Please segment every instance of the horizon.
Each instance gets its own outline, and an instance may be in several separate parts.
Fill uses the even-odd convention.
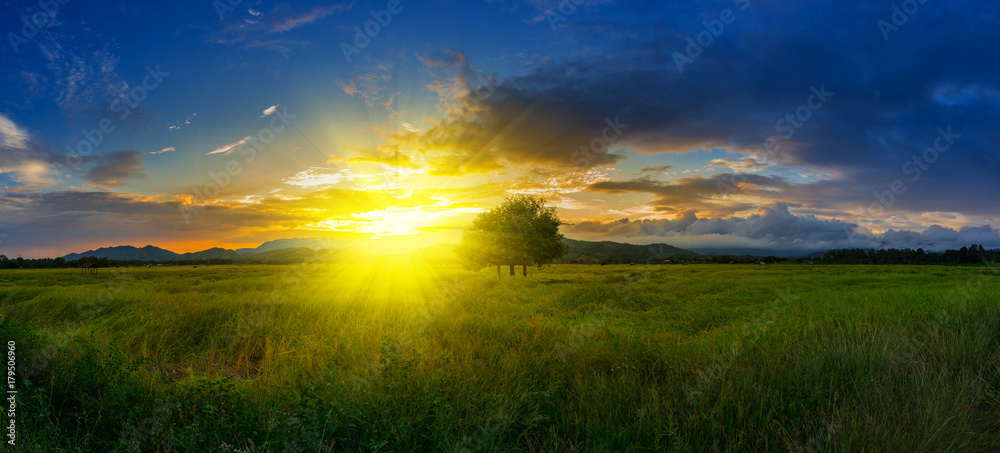
[[[328,240],[332,238],[315,237],[313,238],[280,238],[253,246],[236,248],[214,247],[203,249],[180,251],[162,247],[152,244],[140,245],[122,244],[101,246],[56,256],[25,259],[45,259],[64,258],[70,255],[83,255],[103,249],[111,249],[125,247],[130,247],[136,249],[142,249],[150,247],[180,255],[201,252],[213,249],[220,249],[242,253],[261,253],[255,250],[272,242],[281,241]],[[762,257],[768,255],[787,258],[808,256],[840,249],[814,250],[801,251],[797,250],[757,249],[750,248],[738,249],[714,249],[708,248],[688,249],[680,248],[678,249],[696,253],[703,256],[718,256],[725,255]],[[427,245],[411,243],[407,244],[410,248],[400,249],[386,253],[384,249],[362,250],[365,246],[365,241],[359,241],[346,245],[342,243],[329,247],[316,248],[302,245],[277,248],[271,250],[282,250],[303,247],[318,250],[345,250],[362,251],[374,256],[391,256],[406,255],[439,246],[457,246],[458,243],[441,242]],[[610,243],[643,247],[661,245],[674,246],[666,243],[648,243],[638,244],[629,242],[613,241],[589,241],[564,238],[570,240],[588,243]],[[941,248],[923,250],[927,253],[939,253],[949,250],[957,250],[961,248],[949,249]],[[881,246],[868,248],[872,250],[883,250],[894,248]],[[1000,248],[985,248],[990,251],[999,250]],[[921,248],[903,248],[914,250],[922,250]],[[1,249],[0,256],[7,256]],[[968,247],[978,244],[970,244],[962,247]]]
[[[1000,209],[987,195],[1000,191],[1000,135],[995,121],[1000,111],[1000,61],[981,43],[998,42],[997,5],[961,1],[902,10],[893,2],[793,5],[761,0],[731,0],[669,4],[600,0],[511,0],[480,2],[193,2],[147,5],[88,5],[21,1],[2,19],[0,117],[0,254],[43,259],[139,242],[183,254],[214,248],[252,248],[276,239],[326,237],[379,254],[458,242],[464,227],[480,213],[517,194],[540,196],[557,209],[566,238],[642,245],[663,243],[684,249],[814,251],[847,248],[956,249],[973,244],[1000,249]]]

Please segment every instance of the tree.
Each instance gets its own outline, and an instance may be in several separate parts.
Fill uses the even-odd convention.
[[[530,261],[540,267],[563,257],[568,252],[568,247],[563,241],[563,235],[558,233],[560,222],[553,207],[546,207],[544,199],[523,195],[517,195],[507,198],[504,202],[492,210],[482,213],[473,220],[464,233],[456,252],[462,259],[465,267],[472,270],[479,270],[493,262],[504,261]]]

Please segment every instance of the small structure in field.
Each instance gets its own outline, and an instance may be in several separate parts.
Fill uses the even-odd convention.
[[[498,260],[496,261],[491,261],[491,266],[493,265],[497,266],[497,276],[498,280],[500,279],[502,266],[509,266],[510,272],[510,276],[515,276],[515,266],[522,266],[523,277],[527,277],[527,266],[535,264],[531,261],[506,261]]]
[[[97,274],[99,267],[97,264],[93,263],[86,263],[81,266],[80,267],[82,271],[82,273],[87,274]]]

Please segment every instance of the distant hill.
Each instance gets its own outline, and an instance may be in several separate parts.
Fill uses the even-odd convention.
[[[231,259],[235,260],[240,258],[240,254],[233,250],[217,247],[197,252],[191,252],[178,255],[175,259],[180,260],[224,259]]]
[[[307,247],[293,247],[284,249],[265,251],[266,252],[244,254],[238,257],[239,261],[255,264],[285,264],[309,262],[320,261],[329,261],[327,258],[335,252],[327,249],[321,250],[317,250]]]
[[[307,254],[304,250],[293,252],[266,255],[254,258],[250,256],[292,249],[306,249],[311,252],[317,250],[332,249],[337,246],[336,240],[321,238],[308,238],[304,239],[282,239],[266,242],[255,248],[247,248],[234,250],[216,247],[201,251],[181,254],[153,246],[147,246],[140,248],[128,246],[103,247],[98,249],[80,253],[71,253],[62,257],[68,261],[78,260],[83,257],[92,257],[126,261],[131,260],[148,261],[230,259],[240,261],[251,260],[255,262],[268,261],[279,261],[286,262],[292,259],[291,255],[297,254],[303,256]]]
[[[63,257],[69,262],[84,257],[104,257],[114,260],[160,261],[181,260],[200,260],[223,259],[249,263],[269,263],[274,264],[312,261],[318,259],[330,262],[341,261],[350,262],[372,258],[360,245],[343,248],[335,248],[336,243],[329,240],[317,238],[313,239],[284,239],[267,242],[256,248],[232,250],[218,247],[196,252],[180,254],[152,246],[138,248],[131,246],[106,247],[81,253],[72,253]],[[639,264],[656,261],[698,258],[699,253],[664,244],[639,245],[611,242],[593,242],[563,239],[570,249],[562,262],[568,263],[599,263],[603,262],[620,263],[631,262]],[[411,252],[425,261],[446,263],[455,262],[454,244],[438,244]]]
[[[639,245],[606,241],[602,242],[594,242],[563,239],[569,248],[567,255],[563,258],[562,262],[569,263],[633,262],[638,264],[657,261],[698,258],[696,257],[702,256],[695,252],[664,244]]]
[[[342,245],[336,239],[328,238],[290,238],[288,239],[279,239],[266,242],[255,248],[246,248],[234,250],[237,254],[266,252],[285,249],[302,247],[317,250],[338,248]]]
[[[106,257],[110,259],[119,260],[163,261],[175,259],[181,255],[174,252],[149,245],[141,248],[130,246],[126,246],[106,247],[77,254],[73,253],[67,255],[63,257],[66,261],[71,261],[79,259],[83,257]]]

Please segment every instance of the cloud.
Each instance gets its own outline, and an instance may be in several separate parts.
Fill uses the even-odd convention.
[[[642,177],[624,181],[601,181],[590,185],[587,190],[610,194],[633,193],[646,193],[654,195],[658,198],[650,203],[658,212],[678,212],[689,209],[707,212],[714,214],[730,214],[754,208],[754,204],[743,201],[736,201],[734,196],[751,197],[773,197],[792,186],[786,179],[779,176],[772,176],[753,174],[716,174],[709,177],[697,175],[668,182]]]
[[[22,129],[4,115],[0,114],[0,147],[19,149],[24,149],[27,145],[30,139],[29,134]]]
[[[55,163],[65,163],[65,156],[61,156],[49,146],[43,146],[36,143],[32,140],[28,133],[4,116],[0,115],[0,174],[10,174],[11,179],[20,184],[31,186],[50,186],[58,183]],[[80,159],[84,162],[88,159]]]
[[[761,207],[754,213],[746,217],[708,218],[699,218],[694,210],[680,210],[673,220],[609,221],[588,221],[566,227],[566,235],[581,237],[610,236],[637,243],[668,242],[676,246],[705,248],[726,247],[746,247],[788,250],[811,250],[851,245],[852,234],[858,226],[837,220],[821,219],[811,215],[796,216],[790,213],[786,203],[772,203]],[[863,238],[869,243],[873,238]]]
[[[736,11],[736,20],[697,59],[678,70],[672,57],[675,52],[685,53],[686,37],[704,31],[704,17],[734,6],[729,0],[689,3],[621,2],[615,21],[577,14],[561,32],[567,41],[589,43],[565,58],[537,60],[522,73],[497,80],[475,70],[465,54],[453,50],[420,56],[434,80],[428,89],[437,94],[444,116],[422,131],[402,130],[393,138],[395,146],[422,154],[427,165],[440,175],[493,172],[511,168],[543,166],[569,172],[618,163],[629,149],[644,154],[675,154],[714,150],[733,154],[708,164],[715,169],[729,169],[732,173],[784,178],[785,184],[761,187],[753,181],[736,189],[748,199],[722,199],[713,180],[705,188],[692,181],[679,187],[658,189],[657,207],[676,210],[690,208],[721,215],[772,201],[785,201],[816,209],[844,212],[867,208],[897,180],[906,184],[906,193],[895,198],[885,215],[939,211],[986,218],[1000,217],[1000,206],[981,202],[981,194],[1000,192],[1000,135],[992,131],[1000,115],[1000,66],[995,59],[983,59],[980,43],[1000,40],[1000,31],[987,20],[1000,14],[1000,6],[991,3],[982,11],[970,0],[934,6],[921,14],[925,26],[948,33],[944,39],[906,29],[906,38],[885,42],[875,25],[888,11],[882,4],[821,2],[802,10],[779,2],[756,2],[752,8]],[[628,125],[607,154],[598,154],[581,168],[572,165],[572,155],[602,136],[606,118],[617,118]],[[961,138],[917,177],[914,163],[949,125]],[[791,125],[801,106],[816,101],[816,91],[832,93],[818,110],[808,109],[808,119]],[[763,144],[775,138],[779,149],[769,155]],[[541,11],[550,5],[539,1]]]
[[[581,101],[594,93],[550,97],[520,80],[501,83],[471,67],[466,56],[462,52],[448,51],[443,53],[422,55],[421,60],[437,80],[428,88],[438,93],[442,108],[447,114],[423,132],[404,130],[391,137],[389,141],[405,149],[413,149],[427,155],[427,161],[434,175],[456,175],[488,172],[507,167],[528,167],[541,165],[570,170],[577,164],[583,169],[613,164],[624,157],[617,152],[619,137],[629,125],[617,121],[618,115],[612,111],[599,114],[581,106]],[[574,157],[582,152],[591,156],[582,166]]]
[[[138,151],[131,150],[106,154],[99,156],[96,161],[83,176],[85,180],[93,184],[100,185],[112,185],[121,184],[124,180],[133,179],[143,179],[147,177],[142,172],[143,168],[142,153]]]
[[[878,247],[891,248],[922,248],[930,250],[956,249],[974,244],[982,245],[987,248],[995,248],[1000,247],[1000,231],[988,225],[984,225],[977,227],[966,226],[958,229],[954,229],[937,225],[932,225],[922,232],[889,230],[878,237]]]
[[[288,59],[292,47],[298,47],[305,46],[310,43],[306,41],[284,40],[272,40],[262,41],[254,40],[242,46],[243,49],[262,48],[275,51],[280,53]]]
[[[347,94],[351,96],[361,95],[364,99],[367,106],[373,106],[379,104],[384,106],[388,109],[394,99],[393,95],[387,98],[383,97],[387,89],[387,83],[392,80],[392,76],[391,72],[392,68],[391,64],[387,62],[379,62],[370,70],[355,77],[351,80],[347,82],[337,81],[337,85]]]
[[[350,10],[354,3],[350,2],[321,7],[316,7],[304,13],[296,13],[288,11],[293,7],[287,3],[279,3],[267,15],[250,8],[243,17],[235,15],[220,29],[208,34],[207,41],[225,45],[239,45],[243,49],[263,48],[281,53],[288,58],[291,48],[309,45],[308,41],[289,39],[268,39],[272,34],[288,32],[305,25],[316,22],[331,14]]]
[[[197,116],[197,111],[188,116],[182,121],[174,121],[167,124],[167,128],[169,132],[174,132],[179,130],[183,127],[191,124],[193,119]]]
[[[253,237],[262,225],[277,230],[276,235],[265,239],[276,239],[285,234],[293,234],[296,223],[320,220],[315,214],[305,216],[293,209],[281,209],[300,202],[278,200],[282,207],[267,204],[255,205],[213,205],[200,208],[197,215],[192,215],[188,224],[181,213],[181,207],[185,205],[183,199],[173,196],[150,196],[102,191],[21,191],[9,192],[7,197],[0,198],[0,210],[4,215],[0,222],[11,240],[4,240],[4,247],[15,246],[29,257],[52,257],[99,247],[127,244],[137,245],[150,244],[170,248],[172,244],[189,244],[194,237],[224,243],[245,236]],[[335,202],[340,200],[334,195],[329,195]],[[358,209],[370,209],[366,204]]]
[[[208,155],[218,154],[229,155],[240,147],[249,143],[253,138],[252,136],[248,136],[236,142],[225,145],[205,154]]]
[[[205,203],[190,195],[142,195],[104,191],[52,190],[37,191],[15,190],[0,199],[0,226],[9,237],[4,239],[3,248],[16,247],[28,257],[57,256],[105,246],[128,244],[137,245],[151,244],[167,248],[196,246],[200,248],[239,245],[289,237],[313,237],[320,235],[355,239],[372,234],[373,230],[396,231],[393,227],[406,227],[397,223],[421,212],[438,213],[453,224],[463,224],[481,209],[474,205],[451,202],[443,198],[466,193],[469,189],[433,191],[433,198],[420,193],[404,199],[384,193],[326,188],[291,196],[275,193],[247,198],[248,193],[234,194],[232,200]],[[338,222],[347,222],[354,226],[337,233],[327,227]],[[317,169],[325,173],[331,169]]]
[[[723,168],[727,168],[739,173],[754,172],[759,172],[767,169],[770,165],[750,157],[737,159],[726,158],[715,159],[710,162],[710,167]]]
[[[349,162],[369,162],[387,165],[392,167],[407,168],[418,168],[408,155],[400,152],[386,152],[359,150],[354,152],[360,156],[360,157],[350,159]]]
[[[152,151],[148,153],[152,155],[160,154],[168,152],[173,152],[177,150],[173,147],[167,147],[169,148],[164,148],[158,151]]]
[[[349,181],[356,178],[348,169],[339,170],[335,169],[319,167],[314,167],[307,170],[303,171],[284,181],[286,184],[309,188],[322,188],[332,186],[344,181]]]
[[[276,105],[274,105],[268,108],[263,111],[261,116],[259,117],[263,118],[270,115],[275,113],[280,104]]]
[[[640,172],[657,172],[661,173],[674,167],[671,165],[659,165],[655,166],[647,166],[641,169]]]
[[[316,7],[304,14],[297,16],[289,16],[279,23],[275,24],[270,31],[272,33],[279,33],[291,30],[298,27],[317,21],[331,14],[338,12],[343,12],[348,10],[353,6],[353,2],[349,4],[345,3],[324,7]]]
[[[745,217],[701,218],[692,210],[682,210],[672,219],[630,221],[626,219],[616,220],[591,220],[564,226],[563,231],[569,237],[580,239],[614,240],[642,244],[663,242],[682,247],[711,250],[749,248],[753,249],[810,252],[841,248],[922,248],[936,251],[950,248],[955,249],[975,243],[990,248],[1000,248],[1000,232],[988,225],[977,227],[965,227],[958,230],[934,225],[922,232],[890,230],[880,235],[867,234],[855,224],[836,219],[824,219],[811,215],[796,215],[790,212],[788,204],[778,202],[762,206],[754,213]]]
[[[149,131],[157,124],[157,116],[133,98],[133,90],[139,88],[147,75],[145,70],[134,74],[133,84],[119,72],[120,58],[106,50],[80,49],[81,42],[86,42],[88,38],[82,35],[69,39],[62,39],[63,35],[47,33],[38,37],[40,49],[47,62],[48,69],[54,74],[55,84],[59,93],[55,100],[70,123],[92,128],[96,121],[103,118],[114,119],[117,130],[129,129],[142,134]]]

